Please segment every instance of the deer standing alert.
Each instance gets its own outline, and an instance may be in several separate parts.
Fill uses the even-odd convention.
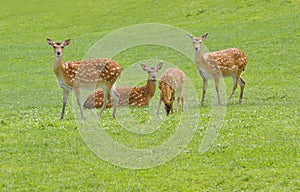
[[[239,101],[241,104],[245,85],[245,81],[242,79],[241,74],[244,71],[247,64],[247,59],[243,51],[236,48],[231,48],[224,50],[213,52],[203,53],[202,45],[203,41],[207,38],[208,34],[207,33],[201,37],[196,37],[189,35],[193,42],[193,46],[195,50],[195,63],[199,73],[203,80],[203,93],[201,103],[203,106],[206,91],[207,83],[208,79],[214,79],[218,100],[218,104],[221,105],[220,97],[219,82],[222,77],[233,77],[233,88],[231,94],[226,103],[228,104],[233,96],[238,84],[240,85],[241,89]]]
[[[61,119],[65,118],[64,117],[66,104],[68,99],[69,93],[71,91],[74,89],[75,94],[82,118],[85,119],[81,102],[80,88],[97,88],[102,87],[104,94],[104,102],[103,106],[100,110],[98,116],[99,118],[108,103],[109,98],[111,93],[114,103],[113,115],[115,118],[116,111],[119,95],[114,87],[116,81],[120,75],[122,70],[121,66],[114,61],[110,59],[106,58],[100,58],[88,60],[65,62],[67,63],[62,63],[62,57],[64,48],[70,44],[70,39],[68,39],[63,42],[55,42],[50,39],[47,39],[48,44],[54,48],[54,63],[53,68],[58,84],[63,90],[63,105],[61,115]]]

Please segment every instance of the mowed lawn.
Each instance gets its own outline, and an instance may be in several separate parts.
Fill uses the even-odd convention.
[[[25,1],[1,1],[0,12],[0,48],[0,136],[1,152],[0,191],[257,191],[300,191],[300,185],[300,106],[300,59],[299,55],[300,43],[300,0],[254,1],[157,1],[138,1],[134,0],[118,1]],[[220,131],[215,141],[206,153],[199,153],[199,147],[211,120],[213,112],[218,107],[210,105],[213,92],[208,93],[205,107],[199,107],[199,120],[195,134],[191,141],[178,156],[162,165],[147,169],[132,169],[120,167],[103,160],[93,153],[82,139],[75,121],[71,97],[67,106],[65,120],[59,120],[62,103],[62,90],[58,87],[52,70],[53,60],[53,49],[47,45],[46,37],[59,42],[71,37],[71,45],[65,49],[63,61],[80,60],[97,41],[109,34],[124,27],[146,23],[167,24],[186,31],[196,36],[210,33],[204,44],[211,52],[232,47],[238,47],[246,53],[248,60],[246,70],[242,75],[246,82],[243,104],[238,104],[239,87],[230,105],[222,107],[226,112]],[[197,97],[201,99],[202,89],[202,82],[192,61],[181,58],[173,51],[154,46],[142,46],[126,50],[114,58],[125,70],[134,63],[157,58],[176,65],[186,73],[198,93]],[[141,148],[158,145],[172,136],[181,114],[175,114],[167,117],[165,125],[156,134],[136,136],[117,126],[111,116],[112,110],[107,110],[102,115],[103,129],[113,138],[130,146]],[[132,114],[138,119],[147,118],[148,113],[143,109],[132,109]],[[224,79],[228,98],[232,84],[231,79]],[[158,98],[157,94],[152,101],[156,105]],[[209,86],[214,90],[212,81]],[[186,40],[192,45],[187,35]]]

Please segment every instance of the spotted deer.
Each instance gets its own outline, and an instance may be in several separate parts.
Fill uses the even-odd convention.
[[[214,79],[217,96],[219,105],[221,104],[220,99],[220,91],[219,84],[220,78],[225,77],[233,77],[233,88],[231,94],[226,103],[227,105],[233,96],[238,84],[240,85],[241,89],[239,101],[241,104],[245,85],[245,81],[242,79],[241,74],[244,71],[247,64],[247,60],[246,56],[243,51],[236,48],[231,48],[224,50],[213,52],[203,53],[202,45],[203,41],[207,38],[208,34],[207,33],[201,37],[196,37],[189,35],[193,42],[193,46],[195,50],[195,63],[199,73],[203,80],[203,91],[201,103],[203,106],[206,91],[207,83],[208,79]]]
[[[148,74],[148,79],[146,85],[141,87],[116,87],[116,89],[120,96],[119,99],[118,106],[127,106],[125,105],[134,106],[142,106],[149,105],[149,103],[151,99],[155,93],[156,87],[156,80],[158,71],[162,68],[163,63],[159,63],[156,67],[152,68],[150,68],[144,64],[141,65],[143,70],[147,72]],[[93,92],[89,94],[84,104],[84,108],[89,108],[87,109],[95,108],[99,108],[103,106],[103,100],[104,102],[103,93],[102,89],[98,89]],[[106,107],[110,108],[114,106],[114,103],[112,103],[110,98],[110,101]]]
[[[169,115],[170,112],[173,113],[173,103],[175,99],[175,93],[177,97],[177,105],[176,112],[178,112],[178,110],[181,100],[182,110],[183,113],[184,109],[184,95],[183,88],[185,80],[185,76],[184,72],[179,69],[175,68],[169,68],[162,74],[161,79],[159,83],[159,88],[161,92],[160,97],[157,113],[159,113],[160,106],[162,101],[164,102],[167,115]]]
[[[114,84],[120,75],[122,70],[121,66],[114,61],[110,59],[106,58],[99,58],[88,60],[77,61],[73,61],[62,63],[62,57],[64,48],[70,44],[70,39],[68,39],[63,42],[55,42],[51,39],[47,39],[48,44],[54,48],[54,63],[53,68],[58,84],[63,90],[63,103],[61,115],[61,119],[64,119],[65,109],[70,91],[74,90],[75,95],[79,106],[81,115],[84,120],[85,118],[81,102],[80,88],[98,87],[102,87],[104,91],[105,98],[103,107],[99,110],[98,116],[99,118],[108,103],[108,101],[111,94],[114,99],[114,103],[116,104],[113,111],[113,118],[116,114],[116,108],[118,101],[119,95],[114,88]]]

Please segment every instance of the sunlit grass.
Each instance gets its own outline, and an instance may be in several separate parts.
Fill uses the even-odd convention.
[[[1,1],[0,16],[1,61],[0,66],[0,132],[1,154],[0,188],[4,191],[201,191],[300,191],[299,113],[300,75],[299,54],[299,1],[254,2],[220,1],[213,2],[185,1],[101,1],[95,2],[81,1],[71,2],[62,0],[58,2],[46,1],[33,2],[25,1]],[[72,96],[68,102],[65,120],[59,120],[62,102],[62,90],[58,87],[52,70],[53,58],[53,49],[47,45],[46,37],[60,41],[71,37],[71,45],[65,49],[63,61],[82,59],[91,46],[104,36],[123,27],[143,23],[159,23],[173,25],[197,36],[210,32],[205,44],[210,52],[236,46],[246,52],[249,61],[245,71],[242,75],[246,82],[243,104],[238,103],[239,87],[230,105],[218,108],[214,104],[214,85],[211,81],[204,107],[198,107],[202,92],[202,82],[192,61],[172,49],[152,45],[140,46],[123,51],[114,58],[125,70],[137,62],[147,61],[154,65],[156,60],[162,60],[170,65],[176,65],[185,72],[196,91],[198,100],[191,100],[186,108],[187,112],[194,110],[197,123],[193,126],[195,133],[190,143],[173,159],[160,166],[149,169],[137,170],[124,168],[113,165],[98,157],[87,145],[80,134],[81,125],[76,117],[78,108]],[[152,115],[157,108],[159,92],[158,88],[150,107],[131,108],[127,111],[132,123],[125,127],[121,120],[123,108],[118,111],[119,118],[112,119],[112,110],[105,110],[94,128],[104,130],[106,134],[118,142],[131,148],[143,149],[158,146],[171,137],[184,116],[180,113],[166,116],[162,107],[158,117]],[[201,143],[215,116],[213,112],[221,109],[226,112],[216,139],[205,153],[200,152]],[[229,96],[232,86],[232,79],[224,79],[226,96],[222,96],[223,101]],[[98,111],[86,110],[87,122],[93,123]],[[150,121],[162,121],[160,126],[151,126]],[[146,72],[143,79],[138,79],[141,86],[147,78]]]

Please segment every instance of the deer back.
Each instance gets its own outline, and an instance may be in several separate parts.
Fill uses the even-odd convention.
[[[90,84],[95,85],[95,83],[100,83],[107,82],[114,83],[117,79],[121,73],[122,68],[121,67],[121,66],[114,61],[110,59],[102,58],[97,58],[97,59],[78,61],[67,62],[62,65],[62,67],[64,72],[62,75],[68,85],[73,86],[74,82],[79,82],[85,84]]]
[[[173,89],[177,92],[179,90],[181,90],[184,84],[185,80],[185,76],[184,72],[177,68],[169,68],[162,74],[161,78],[160,83],[163,82],[167,84]]]
[[[246,56],[244,52],[236,48],[232,48],[224,50],[223,50],[204,54],[204,58],[206,59],[209,64],[211,64],[213,72],[219,71],[224,77],[233,75],[234,74],[239,71],[244,71],[247,64],[247,60]],[[212,66],[215,64],[216,67]]]
[[[119,99],[118,106],[128,106],[126,105],[135,106],[141,106],[148,105],[150,101],[151,98],[147,97],[147,92],[146,87],[125,87],[119,86],[121,87],[116,87],[116,90],[119,94]],[[98,89],[89,94],[84,104],[84,107],[89,109],[94,108],[101,108],[104,102],[104,97],[102,89]],[[113,106],[112,98],[110,96],[109,104],[108,102],[107,108],[112,108]]]

